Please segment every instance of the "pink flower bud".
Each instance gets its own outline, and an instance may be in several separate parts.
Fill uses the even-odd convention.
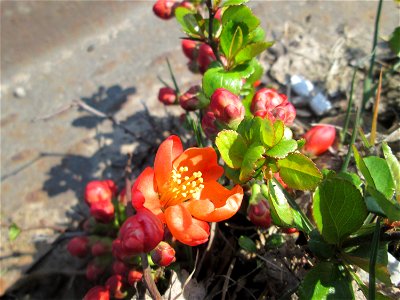
[[[220,8],[219,7],[214,16],[215,20],[216,19],[220,21],[221,21],[222,13],[222,9]]]
[[[92,288],[85,294],[83,300],[108,300],[110,299],[110,295],[109,290],[102,286],[96,286]]]
[[[93,244],[91,248],[91,252],[93,256],[101,256],[105,254],[110,253],[112,248],[111,241],[105,240],[98,240]]]
[[[298,229],[293,227],[294,228],[283,228],[283,232],[289,234],[297,233],[299,232]]]
[[[113,274],[121,275],[124,276],[128,273],[129,269],[124,262],[117,260],[113,262],[112,266]]]
[[[210,103],[209,110],[214,113],[216,119],[221,123],[233,129],[235,129],[238,125],[243,119],[245,114],[245,109],[239,97],[238,96],[223,88],[216,89],[211,97],[211,101]]]
[[[99,201],[92,204],[90,208],[90,213],[96,220],[97,221],[103,223],[107,223],[111,222],[114,218],[114,207],[111,201],[106,200],[104,201]]]
[[[166,20],[171,19],[174,15],[173,10],[174,12],[173,8],[176,2],[175,0],[156,0],[158,1],[154,4],[153,9],[154,14],[160,18]]]
[[[72,255],[78,257],[83,257],[87,255],[89,251],[89,241],[87,237],[75,237],[69,241],[67,247],[68,252]]]
[[[216,58],[211,47],[207,44],[203,43],[199,48],[199,50],[197,60],[199,67],[200,72],[203,74],[208,68],[211,62],[215,61],[217,59]]]
[[[159,101],[163,103],[165,105],[171,105],[176,103],[177,97],[175,90],[169,87],[164,87],[159,90],[159,92],[158,97]]]
[[[176,258],[175,257],[175,250],[166,242],[163,241],[158,244],[156,248],[152,250],[150,254],[151,254],[152,261],[156,264],[160,266],[167,266],[174,262],[175,262]]]
[[[108,180],[98,181],[96,179],[96,181],[92,181],[87,184],[85,190],[85,199],[89,206],[90,205],[96,202],[103,201],[111,201],[112,197],[116,195],[117,189],[115,184],[112,180]]]
[[[120,229],[119,234],[120,244],[119,246],[124,255],[136,255],[142,253],[147,253],[157,246],[159,242],[163,239],[164,232],[162,223],[157,216],[144,207],[137,210],[137,213],[126,220]]]
[[[112,276],[108,278],[105,285],[106,287],[110,292],[112,296],[113,297],[117,299],[122,299],[126,297],[127,293],[127,291],[123,291],[125,284],[122,276],[120,275],[112,275]]]
[[[207,111],[203,116],[201,123],[202,128],[207,137],[211,139],[216,136],[219,131],[216,122],[216,118],[213,112],[209,111]]]
[[[135,269],[131,269],[128,274],[128,283],[132,286],[134,286],[134,284],[142,279],[143,275],[143,273],[142,272]]]
[[[199,108],[201,104],[199,99],[198,96],[201,90],[201,86],[195,85],[197,86],[193,86],[187,91],[182,95],[180,96],[179,101],[180,104],[182,108],[188,111],[193,111]]]
[[[268,203],[264,198],[257,203],[250,203],[248,209],[247,215],[250,220],[254,225],[264,228],[269,228],[271,224],[271,219],[269,205]]]
[[[95,261],[91,261],[87,266],[86,271],[86,278],[90,281],[95,281],[103,274],[105,270],[104,267],[100,266],[95,263]]]
[[[328,150],[329,147],[333,145],[336,135],[336,131],[334,126],[328,125],[318,125],[313,127],[303,136],[306,141],[305,146],[304,144],[303,150],[306,154],[318,156]]]
[[[181,43],[183,54],[184,52],[185,56],[191,60],[194,60],[197,56],[197,54],[199,46],[199,42],[193,41],[194,40],[183,39]]]

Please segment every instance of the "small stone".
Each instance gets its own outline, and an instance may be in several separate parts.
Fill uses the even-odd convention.
[[[18,88],[15,88],[14,92],[14,96],[18,98],[24,98],[26,96],[26,92],[24,88],[20,87],[16,87]]]
[[[96,47],[92,44],[88,46],[87,51],[88,52],[92,52],[95,48]]]

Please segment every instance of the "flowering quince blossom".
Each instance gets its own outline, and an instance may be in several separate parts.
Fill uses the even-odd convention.
[[[239,210],[243,196],[243,190],[241,186],[237,185],[230,191],[216,181],[224,172],[222,167],[217,164],[217,156],[215,151],[212,147],[202,148],[190,148],[184,151],[179,136],[170,136],[160,146],[155,157],[154,168],[149,167],[144,170],[138,178],[132,188],[132,203],[135,208],[139,209],[144,206],[158,216],[162,222],[166,224],[172,235],[181,242],[190,246],[194,246],[207,242],[210,233],[208,222],[218,222],[230,218]]]

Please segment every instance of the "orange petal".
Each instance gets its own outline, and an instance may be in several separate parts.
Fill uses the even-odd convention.
[[[147,167],[139,176],[132,187],[132,205],[137,209],[144,207],[150,210],[155,214],[158,215],[162,213],[158,194],[155,187],[154,182],[154,171],[151,167]]]
[[[154,162],[155,178],[160,193],[163,189],[164,185],[168,180],[171,174],[172,168],[172,163],[183,151],[183,147],[180,139],[178,136],[172,135],[162,142],[157,151]]]
[[[218,165],[217,161],[217,157],[216,153],[214,149],[210,147],[204,148],[190,148],[186,150],[174,161],[173,166],[177,169],[182,166],[187,166],[190,173],[194,172],[201,171],[204,181],[214,181],[221,177],[224,171],[222,167]]]
[[[194,219],[184,205],[181,204],[177,205],[168,207],[165,211],[165,215],[166,223],[170,231],[175,238],[181,242],[185,244],[191,246],[195,246],[207,242],[210,233],[209,230],[209,226],[206,222]]]
[[[200,195],[200,200],[193,200],[188,203],[188,209],[193,216],[198,219],[209,222],[218,222],[230,218],[239,210],[243,197],[243,190],[240,185],[236,185],[232,190],[228,190],[218,183],[214,181],[215,182],[208,182],[205,186]]]

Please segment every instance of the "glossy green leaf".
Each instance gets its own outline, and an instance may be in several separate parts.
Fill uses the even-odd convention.
[[[388,218],[393,221],[400,220],[400,204],[395,202],[388,199],[381,193],[372,187],[367,188],[369,194],[372,196],[366,196],[365,200],[368,210],[375,213]]]
[[[374,185],[375,188],[384,195],[387,199],[391,199],[393,195],[394,191],[394,183],[389,167],[385,159],[373,156],[370,156],[363,159],[363,160],[373,179]]]
[[[353,152],[357,167],[363,175],[367,184],[372,186],[375,187],[375,184],[371,174],[365,163],[363,159],[360,155],[356,147],[353,144],[352,150],[353,148]]]
[[[316,166],[313,161],[304,155],[299,153],[291,153],[286,157],[278,161],[279,172],[282,179],[290,188],[301,190],[314,190],[322,179],[322,175]]]
[[[230,21],[223,27],[220,39],[220,46],[222,51],[225,55],[225,57],[229,60],[240,50],[243,44],[243,39],[244,35],[248,34],[247,26],[243,23],[235,23]]]
[[[398,202],[400,203],[400,164],[396,157],[393,154],[390,147],[388,146],[386,142],[382,142],[382,149],[388,165],[393,179],[394,180],[396,197]]]
[[[290,153],[294,152],[297,148],[297,142],[294,140],[282,140],[277,144],[275,145],[271,148],[266,151],[266,155],[274,158],[281,159],[285,157]]]
[[[245,250],[251,252],[256,252],[257,250],[256,245],[253,240],[252,241],[249,237],[245,236],[241,235],[243,236],[240,236],[238,242],[240,247]]]
[[[273,124],[269,119],[262,119],[261,124],[260,131],[261,129],[261,141],[266,147],[271,148],[275,143],[275,136]]]
[[[250,180],[255,174],[256,170],[260,168],[265,161],[265,159],[262,155],[266,152],[263,146],[256,143],[249,146],[246,152],[242,162],[239,179],[243,182]]]
[[[14,241],[20,234],[21,233],[21,229],[14,223],[13,223],[9,226],[8,231],[8,236],[10,241]]]
[[[253,30],[249,35],[249,41],[253,42],[260,42],[265,40],[266,35],[264,29],[259,26]]]
[[[354,299],[354,293],[352,288],[351,279],[348,277],[340,270],[338,265],[330,262],[320,262],[307,273],[299,289],[299,297],[304,300],[315,299],[321,300],[326,299]]]
[[[275,121],[273,125],[274,130],[274,134],[275,138],[274,143],[277,144],[281,141],[284,135],[285,127],[284,122],[280,120],[279,119]]]
[[[339,172],[337,175],[337,176],[346,180],[350,182],[356,187],[358,188],[362,195],[363,191],[362,188],[363,183],[359,176],[357,174],[349,172]]]
[[[391,35],[388,42],[389,46],[394,53],[399,57],[400,57],[400,27],[396,27],[392,34]]]
[[[224,7],[230,6],[239,5],[243,4],[249,1],[250,0],[227,0],[221,5]]]
[[[196,15],[190,10],[186,8],[182,7],[178,7],[175,11],[175,16],[177,21],[179,22],[182,27],[183,31],[187,33],[190,37],[199,38],[203,36],[202,28],[199,24],[200,21],[203,21],[200,15]]]
[[[218,149],[224,162],[231,168],[235,169],[239,169],[241,167],[243,159],[247,149],[247,145],[241,135],[239,135],[236,131],[228,130],[224,130],[219,132],[216,138],[215,142]]]
[[[235,58],[235,62],[238,64],[245,62],[252,59],[273,45],[273,42],[255,42],[257,43],[252,43],[247,45],[240,50],[237,54]]]
[[[318,229],[326,241],[331,244],[339,244],[347,237],[361,227],[367,215],[367,209],[360,191],[352,184],[348,181],[341,178],[334,178],[325,180],[321,183],[314,193],[312,213]]]
[[[238,72],[226,71],[221,67],[214,67],[216,68],[211,68],[206,71],[203,77],[202,84],[204,92],[207,97],[211,97],[214,92],[217,88],[224,88],[235,94],[239,94],[240,91],[243,84],[241,74]]]
[[[253,31],[260,23],[259,19],[252,13],[251,9],[246,6],[242,5],[237,5],[239,6],[231,6],[227,9],[224,12],[222,16],[222,23],[224,27],[227,22],[231,21],[235,23],[237,23],[244,22],[247,26],[249,30],[249,32]]]
[[[280,187],[269,180],[268,185],[268,190],[265,185],[262,186],[262,190],[265,196],[267,196],[270,208],[271,217],[275,225],[283,227],[293,227],[294,219],[292,209],[287,200],[285,195]]]

